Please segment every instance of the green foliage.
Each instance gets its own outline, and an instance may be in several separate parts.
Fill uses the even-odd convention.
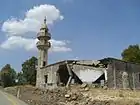
[[[15,71],[13,68],[11,68],[10,64],[6,64],[2,69],[0,73],[1,79],[1,83],[3,87],[6,87],[15,85],[16,72]]]
[[[25,77],[24,77],[22,72],[20,72],[17,74],[17,78],[18,82],[17,85],[25,85],[26,84],[26,80]]]
[[[31,57],[30,59],[25,61],[22,65],[23,76],[24,76],[27,81],[27,83],[32,84],[30,85],[35,85],[36,81],[36,66],[37,58],[35,57]]]
[[[140,50],[139,45],[130,45],[128,48],[124,49],[124,50],[121,55],[122,55],[122,59],[125,61],[133,62],[136,63],[140,63]]]

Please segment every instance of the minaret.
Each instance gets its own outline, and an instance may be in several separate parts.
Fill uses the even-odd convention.
[[[37,36],[37,37],[39,41],[37,42],[37,46],[39,53],[38,62],[38,66],[39,68],[42,67],[46,66],[48,63],[48,49],[49,49],[51,44],[50,44],[49,40],[51,39],[50,33],[48,32],[48,28],[46,24],[46,17],[44,20],[44,25],[43,23],[40,29],[40,31]]]
[[[45,17],[44,22],[41,27],[40,30],[40,31],[37,35],[38,40],[40,40],[36,43],[36,47],[37,45],[39,55],[38,56],[38,60],[37,75],[36,85],[37,87],[41,87],[41,86],[43,83],[44,78],[41,71],[43,71],[40,69],[48,64],[48,50],[51,46],[51,45],[49,41],[51,38],[51,36],[49,32],[47,31],[49,31],[47,26],[46,23],[46,19]]]

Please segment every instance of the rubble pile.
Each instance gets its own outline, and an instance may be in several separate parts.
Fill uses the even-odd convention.
[[[15,96],[17,95],[18,88],[16,87],[8,87],[4,89],[5,91]]]
[[[93,88],[87,85],[88,84],[83,84],[80,86],[70,86],[69,88],[63,87],[58,88],[50,90],[45,89],[45,90],[38,89],[30,86],[26,86],[20,87],[20,99],[24,101],[30,105],[140,105],[139,103],[132,102],[131,100],[129,103],[127,99],[126,103],[123,103],[124,99],[121,101],[114,97],[107,97],[109,96],[105,94],[99,90],[95,91],[97,90],[92,91]],[[9,88],[4,90],[7,91],[7,92],[15,95],[15,93],[17,89],[17,87],[15,87],[11,89]],[[108,91],[106,90],[102,89],[104,90],[102,91]],[[117,100],[114,100],[115,99]],[[126,104],[127,103],[129,104]]]
[[[32,90],[32,92],[29,91],[28,94],[31,93],[32,93],[32,96],[30,98],[25,95],[25,91],[20,98],[23,100],[26,100],[27,103],[29,103],[29,105],[37,105],[35,104],[40,105],[70,105],[68,104],[73,105],[71,104],[69,103],[73,103],[73,104],[74,105],[74,103],[81,103],[80,101],[83,101],[84,103],[85,100],[82,94],[70,91],[69,89],[65,88],[57,88],[59,89],[48,90],[44,90],[36,89]],[[26,92],[27,94],[27,91]]]

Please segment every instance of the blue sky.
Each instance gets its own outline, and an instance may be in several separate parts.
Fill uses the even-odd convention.
[[[67,59],[76,59],[74,58],[83,59],[100,59],[106,57],[110,57],[121,58],[121,53],[123,49],[128,47],[128,45],[133,44],[139,44],[140,38],[140,0],[1,0],[0,5],[0,28],[1,26],[0,35],[0,42],[1,46],[10,36],[7,36],[7,31],[10,27],[14,27],[9,25],[6,31],[3,31],[2,28],[5,22],[9,19],[14,18],[23,20],[25,17],[25,13],[29,10],[33,8],[34,6],[38,6],[47,4],[55,6],[59,10],[61,15],[65,19],[57,19],[53,24],[49,25],[50,31],[52,35],[52,39],[59,41],[67,40],[68,42],[65,47],[71,48],[71,51],[53,51],[49,53],[49,64],[60,60]],[[21,71],[21,65],[24,61],[32,56],[37,56],[37,50],[27,50],[21,47],[23,46],[18,47],[14,45],[10,45],[11,49],[6,49],[0,46],[0,68],[2,68],[5,64],[10,63],[17,71]],[[27,32],[25,37],[36,38],[36,33],[34,32]],[[19,41],[15,43],[17,44],[21,42]],[[14,29],[16,28],[12,28],[12,30]]]

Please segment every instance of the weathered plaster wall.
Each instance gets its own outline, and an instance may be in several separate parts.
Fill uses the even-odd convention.
[[[44,75],[48,75],[48,83],[56,83],[56,73],[59,68],[59,64],[54,65],[50,66],[49,66],[43,69]]]
[[[36,87],[39,88],[43,88],[44,86],[44,82],[45,82],[44,78],[44,74],[43,69],[39,69],[38,67],[37,72],[36,83]]]
[[[103,68],[97,68],[90,66],[77,65],[73,65],[73,70],[78,77],[84,82],[86,82],[91,83],[95,81],[103,74],[105,69]]]
[[[52,65],[39,69],[38,69],[37,73],[38,71],[37,76],[37,85],[35,85],[39,88],[44,88],[48,87],[48,85],[49,83],[52,87],[55,83],[56,85],[57,79],[56,73],[59,67],[59,64],[54,64],[56,65]],[[47,84],[45,82],[45,75],[48,75]]]
[[[131,83],[133,84],[133,88],[140,89],[140,82],[139,80],[140,76],[139,78],[140,74],[139,76],[140,72],[140,65],[137,65],[131,64],[131,68],[132,68],[131,74],[132,82]]]
[[[90,82],[88,83],[94,82],[94,80],[104,73],[104,70],[108,71],[107,72],[107,86],[110,88],[133,88],[140,89],[139,72],[140,74],[140,65],[133,64],[120,61],[121,60],[112,60],[107,66],[107,68],[96,68],[92,66],[88,66],[80,64],[73,64],[71,61],[69,64],[70,67],[77,76],[84,82]],[[44,88],[45,87],[52,86],[56,85],[59,79],[58,78],[57,72],[59,68],[60,65],[65,64],[65,62],[61,62],[63,63],[58,63],[50,65],[46,67],[39,69],[38,72],[39,75],[37,75],[37,86],[40,87]],[[128,73],[128,79],[124,78],[122,74],[126,74],[124,73],[125,71],[127,75]],[[48,79],[47,84],[45,84],[45,75],[48,75]],[[128,86],[123,82],[128,80]]]
[[[109,64],[107,67],[107,84],[108,88],[113,88],[114,86],[114,81],[113,70],[113,66]]]
[[[140,69],[140,65],[133,64],[124,62],[117,60],[113,60],[111,64],[108,65],[108,71],[107,69],[108,74],[107,72],[108,76],[108,83],[107,83],[109,88],[127,88],[125,87],[130,88],[135,88],[139,89],[140,87],[139,75]],[[129,84],[128,86],[124,86],[124,83],[123,74],[125,71],[128,75],[128,84]],[[127,84],[126,82],[125,84]]]

